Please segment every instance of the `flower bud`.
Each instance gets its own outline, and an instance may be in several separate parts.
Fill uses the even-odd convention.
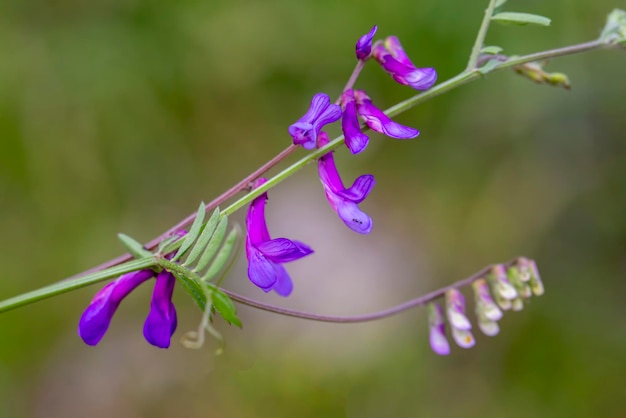
[[[442,355],[446,355],[450,354],[450,346],[445,331],[445,320],[442,307],[436,303],[430,303],[427,308],[428,312],[429,330],[430,328],[429,336],[430,344],[433,351],[437,354]]]

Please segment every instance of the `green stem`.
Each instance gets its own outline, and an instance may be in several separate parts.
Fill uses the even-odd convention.
[[[62,281],[56,283],[0,302],[0,312],[6,311],[47,298],[94,284],[110,278],[134,271],[153,267],[157,264],[156,260],[151,257],[136,260],[104,270],[86,275],[82,277],[74,279]]]
[[[491,0],[486,10],[474,44],[472,49],[468,63],[465,71],[472,71],[474,70],[487,33],[494,10],[496,0]]]
[[[98,271],[90,270],[87,275],[71,278],[37,290],[9,299],[0,302],[0,312],[5,311],[53,296],[93,284],[112,277],[132,271],[155,266],[157,263],[151,258],[133,261],[123,264],[118,264],[128,260],[131,256],[123,256],[97,267]],[[273,177],[269,179],[267,183],[252,191],[226,208],[221,212],[229,215],[248,204],[254,199],[318,158],[335,149],[343,142],[344,136],[339,136],[324,147],[310,153]],[[390,116],[394,116],[435,97],[483,77],[478,70],[466,71],[434,87],[427,91],[416,95],[387,109],[385,113]],[[600,40],[595,40],[589,42],[512,58],[502,62],[490,70],[490,73],[505,70],[521,64],[556,57],[575,54],[596,49],[613,47]],[[222,195],[230,197],[245,187],[246,182],[242,181],[236,187],[231,189]],[[280,154],[280,158],[273,159],[271,164],[267,164],[263,167],[271,165],[293,152],[296,147],[290,146]],[[181,228],[192,222],[195,217],[195,213],[178,224],[176,228]],[[211,202],[210,206],[214,207],[223,203],[227,199],[219,198]],[[252,173],[257,176],[262,175],[264,171],[260,169]],[[155,247],[160,240],[156,239],[150,242]],[[253,180],[254,175],[250,175],[245,180]],[[167,237],[165,233],[159,239]],[[146,245],[146,249],[153,246]]]

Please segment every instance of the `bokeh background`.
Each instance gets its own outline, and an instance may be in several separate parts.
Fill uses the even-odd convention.
[[[99,286],[90,287],[0,315],[0,417],[8,417],[569,417],[626,417],[626,122],[624,104],[626,53],[597,51],[552,61],[547,70],[567,72],[574,86],[571,91],[536,85],[510,72],[495,74],[426,103],[397,118],[423,131],[418,139],[402,143],[373,135],[369,149],[354,158],[342,147],[336,157],[346,181],[366,172],[375,174],[379,183],[362,207],[375,218],[374,232],[360,237],[345,228],[326,203],[313,165],[271,191],[267,217],[272,234],[304,240],[316,249],[316,255],[288,266],[297,286],[288,301],[262,293],[248,282],[242,261],[225,286],[265,301],[327,314],[362,313],[384,308],[466,276],[486,265],[524,254],[537,260],[547,291],[520,312],[506,314],[497,338],[480,337],[472,350],[453,349],[451,357],[438,357],[428,348],[426,311],[419,309],[374,324],[340,325],[305,322],[239,307],[244,330],[216,322],[228,341],[223,354],[215,357],[216,341],[197,351],[180,346],[179,337],[196,327],[201,314],[180,288],[175,296],[180,322],[171,350],[159,350],[145,343],[141,333],[152,287],[145,284],[124,301],[101,345],[87,348],[76,335],[77,319]],[[288,144],[287,126],[303,114],[315,91],[337,96],[354,66],[354,41],[376,23],[380,36],[397,34],[418,66],[435,66],[442,81],[463,69],[487,1],[433,0],[268,1],[6,0],[0,3],[0,228],[2,232],[0,298],[7,298],[67,277],[124,252],[115,235],[120,230],[146,242],[262,164]],[[616,0],[510,1],[508,9],[543,14],[554,19],[551,28],[492,27],[486,44],[503,46],[507,54],[524,54],[596,38],[609,11],[623,3]],[[383,109],[412,95],[411,89],[395,84],[377,65],[368,65],[358,83]]]

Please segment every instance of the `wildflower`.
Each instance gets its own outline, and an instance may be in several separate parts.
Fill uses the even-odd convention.
[[[437,74],[434,68],[417,68],[411,61],[403,49],[397,37],[391,36],[386,38],[384,42],[378,42],[374,44],[372,52],[373,57],[380,63],[384,70],[388,72],[394,79],[398,83],[409,86],[418,90],[427,90],[436,82]]]
[[[534,295],[539,296],[543,295],[544,291],[544,287],[539,274],[537,266],[534,260],[530,260],[523,257],[519,259],[518,264],[520,271],[522,272],[521,277],[523,281],[527,283],[531,290]]]
[[[108,284],[95,295],[92,301],[83,314],[79,322],[78,333],[85,343],[89,345],[97,345],[108,329],[113,316],[122,300],[138,286],[142,283],[155,276],[155,272],[149,268],[124,274],[114,281]],[[144,336],[149,343],[160,348],[169,348],[170,340],[177,326],[176,310],[171,300],[175,281],[173,274],[164,270],[157,275],[149,313],[144,326]]]
[[[495,301],[502,310],[507,310],[512,308],[512,301],[518,297],[518,294],[514,286],[508,280],[505,267],[501,265],[497,265],[492,268],[489,278],[493,288]]]
[[[363,61],[367,59],[371,55],[372,45],[372,40],[377,30],[376,24],[368,33],[360,37],[356,44],[356,53],[357,59]]]
[[[318,135],[323,126],[336,121],[341,118],[342,113],[339,105],[331,104],[329,96],[323,93],[319,93],[313,96],[309,110],[296,122],[289,127],[289,132],[293,139],[293,143],[297,145],[302,145],[304,149],[311,150],[315,148]]]
[[[358,114],[362,117],[369,128],[377,132],[396,139],[408,139],[413,138],[419,135],[419,131],[415,129],[400,124],[393,121],[373,104],[371,100],[365,92],[357,89],[354,93]]]
[[[475,345],[475,341],[470,329],[472,328],[470,321],[465,314],[465,301],[464,297],[459,290],[453,288],[446,292],[446,306],[448,321],[450,324],[453,338],[458,345],[463,348],[469,348]]]
[[[501,319],[503,315],[502,312],[492,298],[489,289],[486,279],[479,279],[472,283],[475,296],[475,309],[480,330],[486,335],[490,336],[494,336],[499,333],[499,327],[497,321]]]
[[[445,333],[445,321],[441,305],[437,303],[430,303],[428,306],[428,316],[430,332],[429,333],[430,344],[433,351],[437,354],[442,355],[446,355],[450,354],[450,346]]]
[[[267,227],[265,217],[265,204],[268,198],[267,193],[263,193],[252,202],[249,208],[246,221],[248,232],[246,242],[246,252],[248,260],[248,276],[252,282],[266,292],[273,290],[281,296],[287,296],[292,292],[293,286],[292,280],[282,264],[288,262],[297,260],[314,252],[310,247],[301,242],[284,238],[271,239]],[[261,178],[255,183],[255,188],[265,183],[267,179]]]
[[[346,146],[349,148],[352,154],[357,154],[364,150],[368,143],[369,137],[361,132],[360,123],[358,118],[356,105],[353,90],[345,90],[341,97],[341,101],[343,109],[342,128],[344,134]]]
[[[359,209],[358,205],[368,196],[375,184],[375,180],[373,175],[368,174],[358,177],[350,188],[345,188],[336,168],[332,151],[322,157],[318,161],[318,169],[321,181],[323,185],[327,199],[331,206],[337,213],[341,219],[349,228],[358,233],[365,234],[371,232],[373,223],[370,217]],[[324,132],[320,132],[317,146],[322,147],[328,143],[328,135]]]

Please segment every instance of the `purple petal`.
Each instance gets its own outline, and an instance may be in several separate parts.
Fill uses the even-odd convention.
[[[272,288],[275,292],[281,296],[286,297],[290,295],[293,289],[293,283],[289,275],[283,265],[275,264],[274,267],[276,274],[277,279],[276,282]]]
[[[160,348],[168,348],[170,345],[171,337],[175,331],[177,326],[177,318],[175,306],[172,302],[172,297],[176,280],[173,274],[163,269],[157,276],[151,302],[151,308],[147,318],[144,324],[144,336],[149,343]]]
[[[322,183],[324,187],[335,193],[339,193],[344,190],[344,186],[340,176],[338,172],[334,161],[334,157],[332,151],[322,157],[318,161],[318,172]]]
[[[303,243],[298,241],[294,241],[284,238],[277,238],[272,240],[262,242],[255,245],[258,250],[263,253],[264,256],[271,261],[277,263],[283,263],[297,260],[314,252],[310,247]]]
[[[110,324],[112,318],[122,299],[143,282],[153,277],[155,273],[151,270],[147,269],[124,274],[114,281],[108,284],[96,294],[87,308],[82,315],[79,322],[78,333],[85,343],[89,345],[97,345],[106,332]]]
[[[365,213],[360,210],[357,204],[350,201],[344,200],[341,197],[337,196],[335,202],[337,213],[344,223],[352,230],[358,233],[367,234],[371,232],[373,225],[371,218]]]
[[[269,260],[257,249],[251,245],[246,245],[248,260],[248,277],[254,284],[266,292],[270,291],[277,281],[278,277],[275,268],[275,263]]]
[[[248,210],[246,222],[248,237],[253,245],[270,239],[270,236],[267,227],[265,216],[265,207],[268,197],[267,193],[264,193],[253,200]],[[257,180],[257,187],[265,182],[267,180],[262,177],[263,182],[259,183]]]
[[[390,56],[386,56],[383,64],[382,65],[385,70],[392,75],[395,81],[401,84],[406,85],[418,90],[427,90],[436,82],[437,74],[434,68],[417,68],[413,66],[409,66],[398,61],[394,58]]]
[[[372,40],[377,30],[376,24],[368,33],[360,37],[356,44],[356,55],[358,60],[363,60],[369,57],[371,53],[372,45]]]
[[[398,61],[406,66],[415,67],[411,60],[405,52],[398,38],[394,36],[389,36],[384,40],[384,45],[387,51]]]
[[[346,146],[350,149],[351,153],[355,154],[359,153],[365,149],[369,140],[368,136],[362,133],[356,109],[356,105],[351,89],[342,95],[342,99],[344,108],[342,122],[342,129],[344,134]]]
[[[430,303],[428,306],[428,316],[430,332],[429,335],[430,344],[433,351],[437,354],[442,355],[446,355],[450,354],[450,346],[445,333],[445,321],[442,307],[437,303]]]
[[[325,93],[317,93],[312,99],[309,110],[296,122],[290,126],[288,130],[293,139],[293,143],[297,145],[301,145],[306,149],[312,150],[316,147],[317,136],[321,128],[325,125],[333,122],[337,120],[341,117],[341,110],[338,105],[330,104],[330,98]]]
[[[368,174],[358,177],[350,188],[338,193],[337,194],[347,200],[349,200],[355,203],[360,203],[369,195],[375,184],[375,179],[373,175]]]
[[[360,116],[364,119],[366,124],[373,130],[393,138],[400,139],[408,139],[413,138],[419,135],[419,131],[415,129],[397,123],[392,120],[379,109],[373,105],[371,101],[363,92],[359,91],[357,97],[357,109]]]

